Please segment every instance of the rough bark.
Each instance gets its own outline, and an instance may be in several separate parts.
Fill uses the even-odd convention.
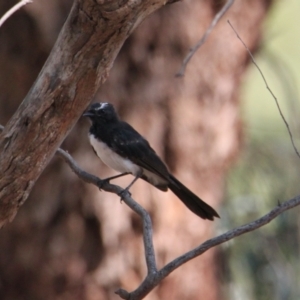
[[[173,78],[186,52],[199,38],[218,9],[220,1],[195,1],[174,4],[153,15],[140,26],[124,46],[110,74],[110,78],[97,95],[96,100],[107,100],[114,103],[123,117],[143,133],[168,164],[175,175],[206,201],[217,208],[222,198],[224,178],[228,166],[238,151],[241,140],[241,127],[239,111],[239,86],[248,62],[247,55],[226,22],[228,17],[251,49],[257,47],[260,39],[262,21],[266,13],[269,1],[237,1],[204,46],[195,56],[188,67],[185,79]],[[0,232],[0,276],[3,299],[118,299],[114,292],[117,288],[122,287],[130,291],[136,288],[145,276],[140,220],[113,195],[106,194],[80,182],[62,162],[54,160],[41,176],[31,194],[30,199],[21,210],[14,222]],[[194,216],[170,193],[163,193],[139,181],[132,191],[133,197],[147,208],[153,218],[155,246],[159,266],[164,264],[179,254],[201,243],[207,236],[211,236],[213,223],[200,220]],[[214,250],[183,266],[163,282],[147,299],[222,299],[218,287],[218,276],[221,267],[217,264]],[[113,173],[97,160],[87,142],[86,135],[88,128],[87,122],[81,120],[62,147],[69,150],[84,169],[104,177]],[[55,109],[54,116],[60,125],[65,122],[66,114]],[[77,99],[83,109],[90,99]],[[68,97],[57,107],[64,111]],[[73,115],[79,116],[78,107],[72,107]],[[125,186],[126,178],[117,182]]]
[[[123,1],[107,1],[77,0],[74,4],[67,20],[49,57],[35,83],[14,115],[6,125],[4,131],[0,136],[0,228],[8,221],[13,219],[19,207],[27,198],[36,180],[49,162],[57,148],[69,132],[93,97],[101,82],[105,81],[117,54],[126,39],[135,27],[148,15],[166,3],[162,0],[155,0],[139,1],[135,0]]]

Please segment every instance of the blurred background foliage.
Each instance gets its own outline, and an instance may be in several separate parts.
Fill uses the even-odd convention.
[[[300,160],[293,148],[286,128],[273,99],[256,67],[252,64],[245,79],[242,91],[242,111],[244,123],[244,147],[239,158],[227,177],[226,198],[224,207],[222,229],[241,225],[265,214],[281,202],[300,194]],[[227,262],[222,276],[224,294],[230,299],[300,299],[300,289],[298,283],[300,279],[299,245],[300,237],[299,207],[285,213],[263,228],[238,238],[232,242],[223,246],[224,255]],[[300,149],[299,135],[300,121],[299,98],[300,40],[299,21],[300,1],[296,0],[276,1],[266,21],[263,41],[254,58],[264,74],[269,86],[277,98],[284,115],[290,126],[296,146]]]

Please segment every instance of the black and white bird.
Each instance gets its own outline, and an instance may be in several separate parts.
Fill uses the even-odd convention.
[[[157,188],[163,191],[171,190],[189,209],[201,218],[212,220],[216,217],[219,217],[218,213],[210,206],[203,201],[186,187],[169,172],[166,166],[151,147],[147,141],[132,127],[127,123],[120,120],[112,104],[108,103],[93,103],[82,116],[91,118],[92,124],[89,131],[89,136],[90,142],[98,157],[108,166],[117,171],[121,172],[121,174],[107,179],[108,180],[132,173],[135,178],[127,188],[129,189],[135,181],[140,177]]]

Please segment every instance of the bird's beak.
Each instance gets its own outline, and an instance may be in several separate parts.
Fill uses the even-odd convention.
[[[85,117],[90,117],[94,116],[94,112],[90,110],[88,110],[84,112],[82,116]]]

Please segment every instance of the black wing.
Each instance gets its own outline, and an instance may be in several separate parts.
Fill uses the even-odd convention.
[[[125,158],[127,158],[139,166],[169,181],[169,174],[168,170],[166,166],[151,147],[147,141],[132,127],[128,123],[124,122],[119,123],[109,131],[110,137],[110,146],[116,153]]]

